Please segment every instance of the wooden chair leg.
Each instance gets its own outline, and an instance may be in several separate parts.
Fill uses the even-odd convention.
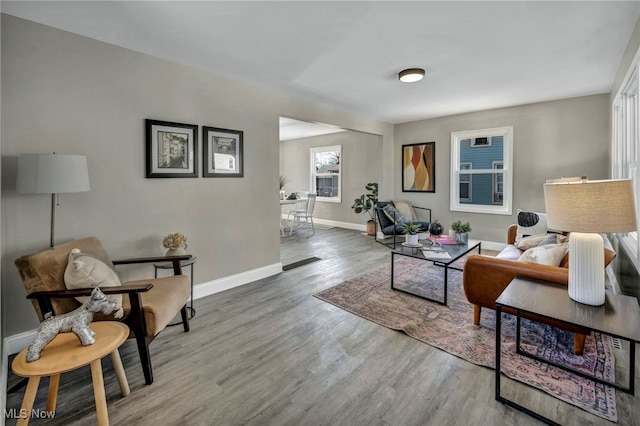
[[[586,335],[582,334],[574,333],[574,348],[573,350],[575,355],[581,355],[583,354],[586,337]]]
[[[480,325],[481,311],[482,307],[479,305],[474,305],[473,317],[473,321],[474,325]]]
[[[136,335],[136,339],[140,358],[145,379],[145,384],[149,385],[153,383],[153,375],[148,344],[147,340],[145,336],[140,336]]]

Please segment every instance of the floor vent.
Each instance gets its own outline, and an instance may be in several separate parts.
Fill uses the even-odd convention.
[[[622,347],[620,339],[615,337],[612,337],[611,340],[612,345],[614,349],[622,350]]]
[[[282,266],[283,271],[288,271],[292,269],[312,263],[321,260],[320,258],[316,257],[311,257],[306,259],[305,259],[285,265]]]

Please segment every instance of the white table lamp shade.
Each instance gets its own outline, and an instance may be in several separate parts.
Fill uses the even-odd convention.
[[[20,154],[18,161],[18,167],[16,189],[18,193],[26,193],[39,194],[43,193],[52,194],[90,191],[90,188],[86,156],[78,155],[54,154]]]
[[[557,183],[545,183],[544,190],[548,227],[551,229],[571,232],[569,242],[569,281],[568,290],[570,298],[581,303],[597,306],[602,305],[605,301],[604,246],[600,233],[625,232],[637,230],[636,213],[632,180],[600,180],[598,181],[577,181]]]

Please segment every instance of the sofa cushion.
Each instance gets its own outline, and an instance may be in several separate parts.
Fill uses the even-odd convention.
[[[402,224],[406,222],[406,220],[395,207],[393,204],[389,203],[383,207],[383,211],[390,221],[395,223],[398,224]]]
[[[559,266],[566,254],[568,247],[568,243],[563,243],[559,244],[552,244],[544,245],[528,249],[518,258],[518,261],[522,262],[555,266]]]
[[[66,268],[64,274],[64,282],[67,289],[78,289],[92,287],[114,287],[121,286],[121,282],[116,272],[104,262],[90,254],[84,253],[78,248],[73,248],[69,254]],[[107,298],[116,304],[118,311],[114,314],[114,318],[121,319],[123,315],[122,304],[122,294],[107,295]],[[90,298],[88,297],[76,297],[79,302],[84,303]]]
[[[511,244],[509,244],[503,248],[501,252],[497,255],[496,254],[496,258],[506,260],[511,260],[516,261],[522,255],[522,251],[520,250],[515,246]]]
[[[553,244],[557,244],[565,242],[569,239],[567,236],[561,234],[551,233],[547,233],[549,234],[535,235],[524,237],[516,242],[515,246],[521,250],[525,250],[543,245]]]
[[[548,229],[547,226],[547,215],[543,213],[524,211],[519,209],[517,216],[517,227],[516,242],[527,236],[546,234]]]

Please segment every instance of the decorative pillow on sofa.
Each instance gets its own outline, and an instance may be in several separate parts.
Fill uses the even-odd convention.
[[[93,287],[114,287],[122,285],[118,276],[114,270],[98,259],[89,254],[83,253],[79,249],[73,248],[68,257],[68,263],[64,275],[65,285],[67,289],[75,289]],[[122,294],[106,296],[113,302],[116,303],[118,309],[114,315],[116,319],[122,318],[123,314],[122,303]],[[89,296],[76,298],[79,302],[83,303],[89,299]]]
[[[383,208],[383,211],[388,218],[394,223],[398,224],[402,224],[406,222],[406,220],[395,207],[395,206],[389,203],[390,204],[386,204]]]
[[[518,258],[518,261],[529,263],[540,264],[554,266],[559,266],[563,259],[568,249],[568,243],[562,243],[560,244],[552,244],[544,245],[528,249]]]
[[[547,233],[547,215],[544,213],[532,212],[524,211],[519,209],[517,217],[517,228],[516,241],[518,241],[524,237],[529,236],[545,234]]]
[[[548,233],[550,234],[535,235],[524,237],[515,243],[516,247],[521,250],[526,250],[535,247],[551,244],[559,244],[567,241],[568,237],[562,234]]]

